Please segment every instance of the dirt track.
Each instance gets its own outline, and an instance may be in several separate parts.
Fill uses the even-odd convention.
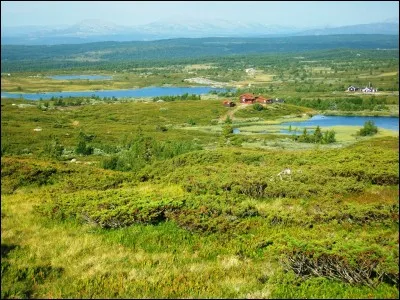
[[[247,104],[240,104],[242,103],[235,105],[234,109],[230,110],[225,114],[220,117],[219,120],[221,121],[225,121],[228,116],[229,116],[231,120],[234,120],[234,114],[239,110],[244,108],[248,106]]]

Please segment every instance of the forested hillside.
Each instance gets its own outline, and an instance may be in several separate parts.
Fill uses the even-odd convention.
[[[110,62],[129,62],[142,63],[151,61],[152,64],[162,61],[193,59],[241,55],[252,55],[286,53],[298,53],[317,50],[340,49],[398,49],[398,35],[332,35],[328,36],[282,37],[278,38],[202,38],[192,39],[188,38],[163,40],[143,42],[104,42],[83,44],[27,46],[15,45],[1,45],[1,71],[6,72],[73,67],[88,66],[98,68],[106,62],[108,67]],[[383,50],[380,55],[386,55]]]

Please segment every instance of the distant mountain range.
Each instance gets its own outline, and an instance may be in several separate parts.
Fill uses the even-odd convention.
[[[273,37],[346,34],[378,34],[399,35],[399,19],[391,19],[379,23],[361,24],[337,27],[315,28],[300,28],[265,24],[257,22],[249,22],[218,20],[204,22],[189,20],[154,22],[145,25],[135,26],[122,26],[100,20],[85,20],[72,26],[42,27],[37,26],[1,27],[1,45],[40,45],[73,44],[108,41],[148,41],[164,39],[181,38],[226,37]]]

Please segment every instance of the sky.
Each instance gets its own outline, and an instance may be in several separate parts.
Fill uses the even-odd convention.
[[[387,20],[399,20],[399,1],[92,1],[1,1],[1,27],[22,26],[44,26],[73,25],[87,19],[99,19],[119,25],[130,26],[141,25],[164,20],[185,20],[202,21],[216,19],[240,21],[245,22],[250,21],[273,25],[301,27],[336,26],[341,26],[379,22]]]

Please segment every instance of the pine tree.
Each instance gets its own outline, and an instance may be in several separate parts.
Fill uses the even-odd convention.
[[[316,130],[314,132],[314,142],[316,143],[320,143],[322,140],[323,135],[322,134],[321,130],[319,126],[317,126]]]

